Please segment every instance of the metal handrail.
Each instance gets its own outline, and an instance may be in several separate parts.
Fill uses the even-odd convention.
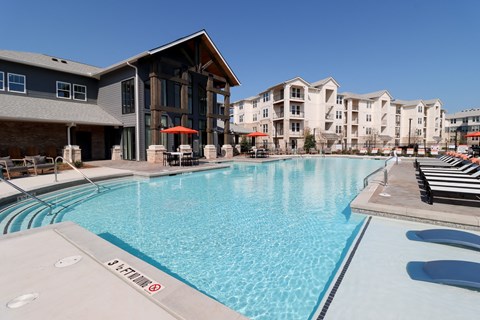
[[[387,170],[383,167],[381,167],[377,169],[373,172],[368,175],[364,178],[364,188],[367,187],[368,183],[368,178],[372,176],[382,170]]]
[[[0,180],[4,182],[18,191],[24,194],[24,195],[33,199],[49,208],[49,214],[52,214],[53,206],[42,200],[30,193],[26,191],[14,184],[9,181],[5,180],[3,176],[3,169],[0,169]]]
[[[383,184],[386,186],[388,182],[388,172],[386,168],[387,166],[388,161],[395,158],[397,159],[397,163],[395,164],[398,164],[398,157],[394,156],[390,156],[389,158],[385,160],[384,165],[384,167],[381,167],[377,169],[373,172],[368,175],[364,178],[364,189],[368,184],[368,178],[369,178],[375,174],[382,170],[384,170],[384,179]]]
[[[54,169],[55,175],[55,182],[58,182],[57,177],[58,170],[57,169],[57,161],[58,159],[62,159],[63,163],[65,163],[69,165],[69,166],[77,172],[81,174],[87,181],[96,187],[98,193],[99,191],[100,193],[100,186],[95,183],[91,180],[84,174],[80,171],[72,164],[66,160],[61,156],[57,156],[55,159],[54,163],[55,163]]]

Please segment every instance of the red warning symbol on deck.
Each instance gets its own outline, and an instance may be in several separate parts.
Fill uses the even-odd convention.
[[[148,287],[148,291],[152,293],[158,292],[158,291],[162,289],[162,286],[160,284],[156,283],[157,284],[153,284]]]

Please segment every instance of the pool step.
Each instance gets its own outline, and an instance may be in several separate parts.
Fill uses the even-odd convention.
[[[66,189],[44,196],[38,197],[42,200],[52,205],[52,209],[45,206],[32,199],[28,199],[0,208],[0,234],[4,234],[32,228],[53,223],[62,217],[66,209],[108,191],[125,187],[132,184],[132,180],[120,181],[110,180],[100,184],[100,194],[97,193],[95,188],[90,185],[84,185]]]

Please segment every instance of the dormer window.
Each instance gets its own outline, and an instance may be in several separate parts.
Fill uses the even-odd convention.
[[[71,99],[71,84],[69,83],[58,81],[56,82],[57,92],[56,94],[57,98]]]

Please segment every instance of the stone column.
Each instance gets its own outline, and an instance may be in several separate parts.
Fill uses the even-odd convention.
[[[81,150],[78,145],[68,145],[64,147],[63,152],[63,158],[72,163],[76,162],[80,162],[82,161],[81,156]]]
[[[210,159],[215,159],[217,158],[217,154],[216,147],[213,145],[206,145],[204,148],[204,155],[207,160]]]
[[[167,150],[166,149],[163,145],[150,145],[148,149],[147,150],[147,162],[152,163],[156,163],[162,165],[164,164],[164,154]]]
[[[213,135],[213,119],[211,115],[213,114],[213,106],[214,102],[213,95],[213,77],[209,75],[207,82],[207,130],[206,128],[207,136],[207,144],[204,148],[204,154],[207,159],[216,159],[217,157],[216,147],[213,143],[214,138]]]
[[[122,160],[122,156],[121,147],[120,145],[114,145],[111,150],[112,155],[111,156],[111,160]]]
[[[233,158],[233,147],[229,144],[227,144],[222,146],[222,154],[224,154],[224,157],[227,158]]]

